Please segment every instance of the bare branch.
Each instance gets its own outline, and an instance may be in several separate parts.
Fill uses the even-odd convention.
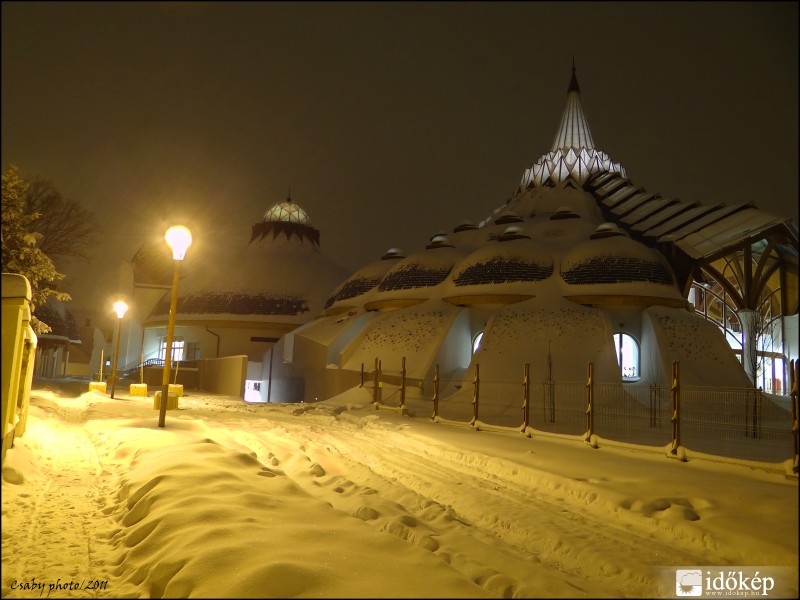
[[[31,224],[31,231],[42,234],[37,246],[47,255],[53,257],[60,257],[74,256],[86,258],[88,249],[96,233],[96,222],[93,213],[83,208],[75,202],[64,198],[49,180],[36,177],[30,184],[26,200],[28,213],[38,213],[39,217]]]

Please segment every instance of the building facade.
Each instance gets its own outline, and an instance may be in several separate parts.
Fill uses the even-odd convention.
[[[478,224],[463,222],[450,231],[433,233],[422,250],[407,255],[397,248],[355,272],[332,291],[325,304],[325,314],[284,336],[278,346],[282,360],[273,373],[273,384],[283,379],[294,381],[292,394],[273,393],[272,401],[311,401],[338,393],[356,380],[355,374],[380,362],[383,370],[404,371],[409,378],[431,380],[435,370],[459,389],[476,367],[495,380],[517,380],[524,364],[529,364],[533,381],[583,381],[588,363],[593,363],[595,381],[638,386],[669,385],[673,363],[679,362],[684,384],[723,387],[756,387],[785,394],[789,361],[798,357],[798,238],[796,224],[747,204],[732,206],[689,203],[652,193],[630,181],[623,166],[596,147],[581,103],[580,90],[573,66],[566,104],[552,147],[527,170],[510,199]]]

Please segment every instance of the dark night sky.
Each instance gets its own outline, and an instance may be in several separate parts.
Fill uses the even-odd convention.
[[[416,252],[440,229],[450,230],[465,218],[478,222],[513,193],[525,169],[550,148],[563,108],[574,54],[587,118],[597,147],[625,166],[631,180],[650,191],[701,203],[753,202],[760,208],[796,220],[798,205],[798,2],[382,3],[2,2],[2,167],[15,163],[24,175],[44,175],[65,195],[96,211],[103,235],[90,270],[101,270],[109,257],[128,258],[147,237],[163,235],[163,224],[184,217],[195,230],[195,252],[208,252],[219,235],[245,245],[252,224],[290,191],[322,233],[322,248],[332,259],[353,270],[378,258],[390,246]]]

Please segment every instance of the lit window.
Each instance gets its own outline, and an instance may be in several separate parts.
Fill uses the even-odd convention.
[[[623,333],[618,333],[613,335],[614,345],[618,362],[621,368],[622,376],[623,381],[639,380],[640,376],[640,357],[639,346],[636,340],[630,335]]]
[[[184,360],[184,338],[175,338],[172,343],[171,362],[180,361]],[[166,350],[166,338],[161,338],[159,349],[159,359],[164,361]]]
[[[482,340],[483,335],[483,331],[482,331],[478,333],[477,333],[473,339],[472,344],[472,353],[474,354],[479,349],[481,340]]]

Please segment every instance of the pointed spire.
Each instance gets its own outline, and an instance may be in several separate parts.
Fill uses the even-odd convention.
[[[287,198],[287,202],[291,203],[292,202],[291,195],[291,188],[289,185],[289,190]]]
[[[518,195],[523,194],[531,187],[550,187],[560,185],[583,185],[592,175],[605,171],[619,173],[626,178],[626,171],[622,165],[613,161],[608,155],[595,147],[580,101],[580,91],[575,70],[575,61],[573,56],[571,79],[567,93],[567,100],[558,131],[550,151],[542,155],[530,169],[526,169],[519,187]]]
[[[572,147],[577,153],[582,148],[593,149],[594,145],[587,121],[583,111],[580,99],[580,90],[575,71],[574,55],[573,57],[572,74],[567,94],[567,100],[560,126],[554,141],[551,151],[562,150],[566,153]]]
[[[575,59],[573,54],[572,61],[572,74],[570,83],[568,89],[568,93],[573,92],[580,93],[580,89],[577,81],[575,69]]]

